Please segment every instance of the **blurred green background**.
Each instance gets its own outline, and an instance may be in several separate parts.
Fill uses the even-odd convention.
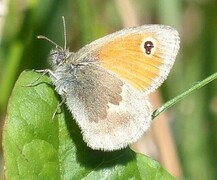
[[[76,51],[84,45],[98,38],[122,28],[121,8],[116,5],[118,1],[112,0],[46,0],[6,0],[0,2],[0,113],[1,129],[3,129],[4,120],[6,115],[7,102],[15,82],[21,72],[26,69],[43,69],[49,66],[46,60],[50,49],[54,47],[51,44],[43,40],[38,40],[36,35],[45,35],[63,47],[64,42],[62,21],[60,16],[65,16],[66,21],[67,39],[67,45],[71,51]],[[133,15],[137,17],[141,25],[150,23],[167,24],[175,28],[180,32],[181,40],[181,48],[177,59],[173,69],[168,79],[161,89],[164,101],[169,100],[208,76],[217,71],[217,2],[213,0],[131,0],[131,5],[135,9],[134,14],[128,14],[129,18]],[[186,179],[217,179],[217,82],[214,81],[170,109],[171,127],[173,134],[182,172],[181,178]],[[123,11],[127,2],[123,0],[121,5]],[[1,169],[3,169],[3,157],[1,157]]]

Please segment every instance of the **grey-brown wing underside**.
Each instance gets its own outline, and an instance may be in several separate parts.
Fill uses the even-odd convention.
[[[148,129],[151,119],[151,107],[147,97],[136,91],[126,84],[123,83],[120,79],[106,71],[101,66],[90,63],[76,68],[76,77],[67,88],[65,94],[68,107],[81,128],[84,139],[89,146],[94,149],[101,149],[109,151],[122,148],[135,141]]]

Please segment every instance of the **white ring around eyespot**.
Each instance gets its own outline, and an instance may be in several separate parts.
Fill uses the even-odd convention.
[[[147,37],[149,38],[145,38],[143,39],[141,44],[140,47],[143,53],[148,57],[150,57],[155,53],[156,49],[156,44],[157,44],[155,39],[151,37]],[[147,54],[146,51],[146,49],[144,47],[145,42],[148,42],[146,41],[151,41],[152,42],[154,47],[151,49],[151,54]]]

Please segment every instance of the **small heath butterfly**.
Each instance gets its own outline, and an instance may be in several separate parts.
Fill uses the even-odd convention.
[[[44,36],[40,36],[37,38],[46,39],[56,45],[55,49],[51,50],[49,60],[53,69],[40,70],[40,72],[48,73],[57,92],[62,98],[73,115],[82,132],[84,141],[93,149],[108,151],[120,149],[138,140],[149,127],[152,119],[152,108],[149,99],[149,94],[159,87],[166,78],[175,60],[179,47],[180,42],[178,32],[169,26],[161,25],[146,25],[124,29],[97,40],[83,47],[77,52],[69,52],[66,48],[66,41],[65,22],[63,17],[65,40],[65,46],[61,47],[49,39]]]

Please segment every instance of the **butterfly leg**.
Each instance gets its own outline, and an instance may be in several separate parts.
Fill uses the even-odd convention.
[[[49,69],[46,69],[42,70],[32,70],[38,73],[42,73],[41,77],[42,76],[45,76],[43,75],[48,74],[52,76],[56,79],[56,77],[54,73]],[[40,78],[40,77],[39,76],[39,78]]]
[[[56,77],[53,72],[49,69],[44,69],[46,70],[33,70],[34,72],[41,73],[41,77],[40,75],[37,79],[30,83],[24,86],[29,87],[31,87],[37,85],[36,82],[40,80],[44,75],[49,74],[49,75],[54,77],[56,80]]]
[[[52,120],[51,118],[52,122],[55,116],[58,112],[58,111],[65,102],[67,100],[64,98],[61,99],[63,100],[59,103],[58,104],[55,111],[54,112],[52,116]]]

